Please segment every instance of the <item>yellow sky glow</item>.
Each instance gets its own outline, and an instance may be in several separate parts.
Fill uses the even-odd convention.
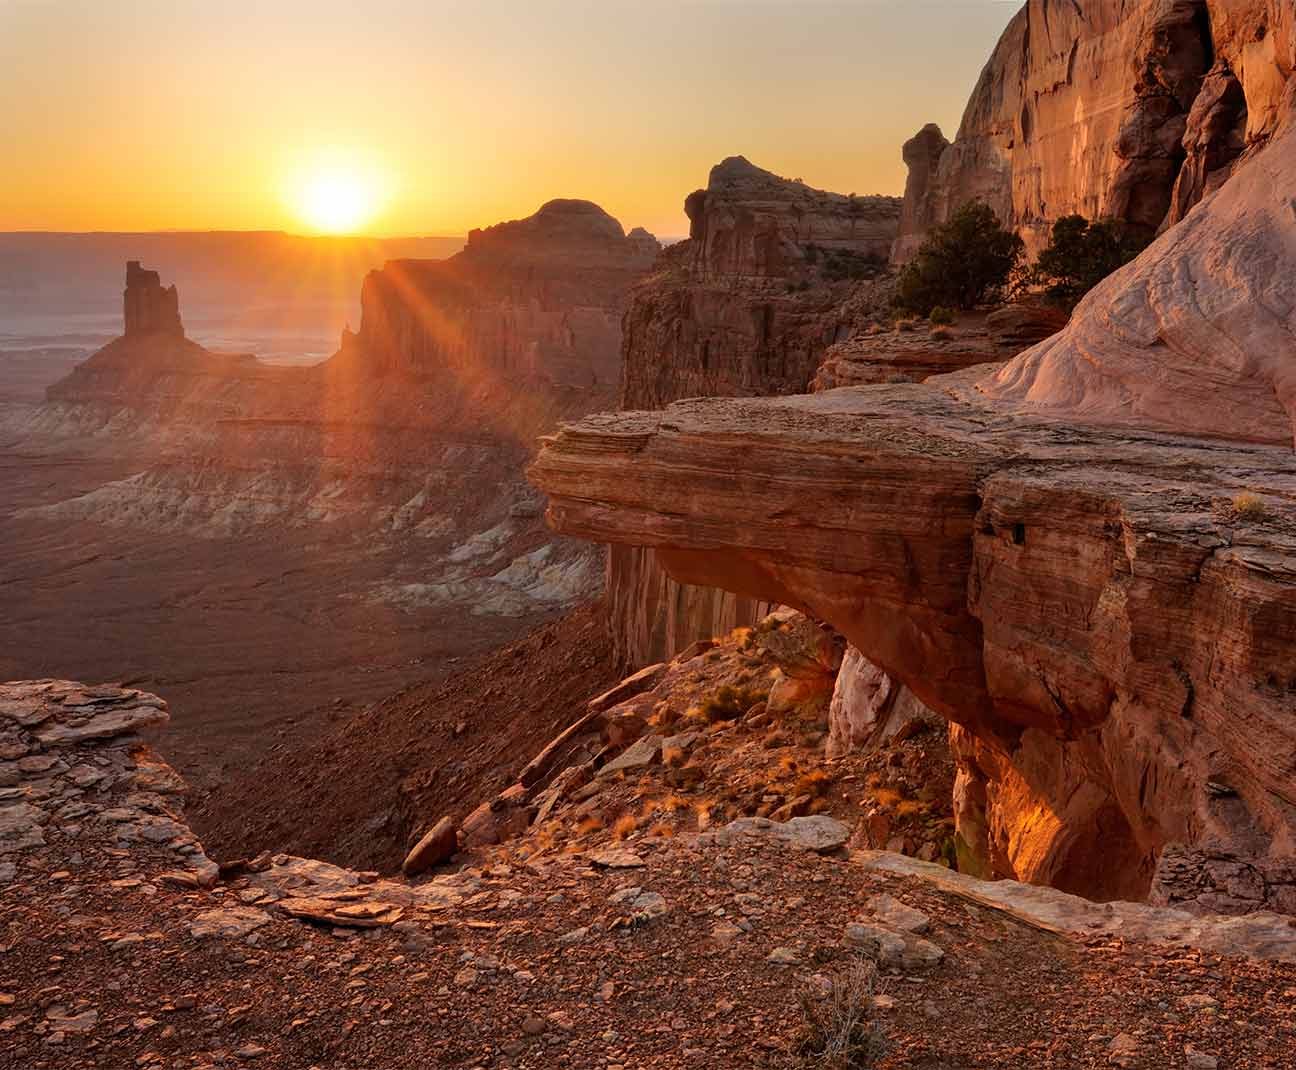
[[[0,173],[0,230],[343,229],[372,234],[452,234],[527,214],[552,197],[583,197],[599,202],[628,228],[640,224],[665,237],[684,233],[683,199],[721,158],[738,152],[770,170],[839,192],[900,193],[905,176],[899,146],[925,122],[937,120],[951,137],[976,75],[1016,5],[988,0],[629,0],[373,0],[359,8],[348,0],[228,0],[220,5],[187,0],[0,0],[0,136],[8,161]]]

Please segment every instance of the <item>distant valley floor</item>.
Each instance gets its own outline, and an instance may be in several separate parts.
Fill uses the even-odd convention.
[[[173,717],[158,741],[200,800],[223,787],[273,745],[300,740],[303,746],[351,710],[416,682],[436,680],[532,628],[545,614],[513,618],[470,615],[466,610],[447,607],[395,607],[364,597],[418,547],[366,544],[363,540],[303,530],[204,540],[181,534],[154,534],[88,522],[15,519],[14,507],[61,501],[136,470],[128,458],[40,456],[0,447],[0,679],[59,677],[120,680],[165,695]]]

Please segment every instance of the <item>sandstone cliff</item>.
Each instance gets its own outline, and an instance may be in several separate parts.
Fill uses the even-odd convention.
[[[532,478],[551,495],[550,520],[563,533],[651,547],[674,578],[795,605],[837,625],[860,651],[955,725],[961,768],[955,799],[960,832],[973,866],[1105,897],[1145,895],[1238,911],[1266,906],[1296,911],[1296,736],[1289,649],[1296,632],[1296,557],[1290,375],[1296,361],[1291,322],[1296,193],[1296,102],[1291,88],[1231,180],[1085,301],[1069,329],[989,374],[979,368],[919,385],[860,387],[800,398],[676,402],[664,412],[595,417],[564,430],[538,458]],[[1266,74],[1251,65],[1244,81],[1264,86],[1291,73],[1290,17],[1258,2],[1229,10],[1275,60]]]
[[[914,254],[926,229],[969,200],[984,199],[1036,249],[1043,244],[1053,221],[1066,214],[1117,218],[1154,228],[1179,220],[1207,192],[1224,181],[1245,148],[1262,144],[1274,133],[1283,83],[1293,68],[1291,41],[1293,11],[1287,0],[1084,0],[1074,3],[1030,0],[1009,26],[982,73],[953,144],[947,145],[936,129],[928,127],[904,149],[910,173],[903,224],[892,255],[901,262]]]
[[[827,347],[864,325],[884,302],[871,280],[883,264],[898,225],[900,203],[896,198],[847,196],[821,191],[757,168],[742,157],[730,157],[712,169],[707,187],[690,194],[685,203],[691,238],[669,249],[656,271],[635,288],[624,324],[624,408],[658,408],[682,397],[779,394],[807,390]],[[756,620],[769,607],[709,588],[681,587],[657,566],[650,551],[614,546],[610,551],[607,583],[614,642],[623,664],[642,664],[669,657],[692,642]]]
[[[448,374],[485,385],[494,377],[505,387],[533,379],[552,387],[617,389],[620,381],[620,321],[630,286],[653,264],[660,247],[643,231],[628,238],[617,221],[589,201],[558,200],[545,204],[534,216],[470,232],[466,249],[446,261],[395,261],[368,276],[362,290],[362,322],[358,335],[346,337],[339,360],[357,363],[367,376],[398,373],[445,378]]]

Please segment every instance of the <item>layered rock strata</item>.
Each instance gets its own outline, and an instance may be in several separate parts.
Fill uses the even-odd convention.
[[[1066,330],[988,375],[975,369],[917,386],[875,386],[779,400],[679,402],[662,413],[593,418],[558,435],[536,464],[533,478],[551,494],[550,520],[561,532],[651,546],[675,577],[798,605],[838,626],[862,653],[953,723],[962,769],[955,799],[963,841],[987,871],[1110,897],[1157,893],[1180,902],[1191,895],[1181,852],[1173,872],[1154,873],[1167,845],[1202,849],[1199,887],[1206,902],[1294,909],[1290,862],[1296,848],[1296,723],[1289,654],[1296,627],[1296,545],[1291,508],[1296,481],[1287,380],[1296,359],[1288,318],[1296,226],[1296,129],[1286,127],[1223,188],[1085,301]]]
[[[1142,0],[1134,5],[1107,0],[1061,5],[1045,0],[1031,0],[1011,22],[980,77],[953,143],[945,147],[937,129],[925,128],[904,150],[911,170],[901,231],[892,255],[901,262],[914,254],[926,230],[970,199],[984,200],[1035,249],[1045,244],[1051,223],[1068,214],[1121,219],[1152,228],[1179,221],[1201,197],[1226,179],[1244,148],[1262,145],[1276,129],[1283,84],[1293,68],[1291,6],[1282,0]]]
[[[150,334],[163,334],[182,337],[184,333],[180,318],[178,292],[174,285],[163,289],[158,272],[143,269],[139,261],[130,261],[127,265],[126,287],[123,296],[125,335],[129,337]]]
[[[624,323],[622,405],[626,408],[658,408],[682,397],[765,395],[807,390],[827,348],[865,326],[886,300],[870,278],[880,270],[899,226],[899,199],[842,195],[818,190],[758,168],[741,157],[731,157],[712,169],[707,186],[686,198],[691,237],[668,250],[656,270],[635,289]],[[692,642],[756,621],[770,608],[762,600],[742,600],[711,588],[681,587],[658,567],[650,551],[615,546],[610,551],[607,582],[613,638],[623,665],[639,665],[669,657]]]
[[[1296,750],[1287,650],[1296,628],[1296,550],[1286,498],[1296,490],[1291,450],[1026,421],[962,403],[934,386],[896,384],[781,399],[680,402],[661,413],[592,417],[563,431],[539,457],[531,477],[551,495],[550,522],[565,534],[651,546],[674,577],[794,605],[839,627],[862,654],[956,726],[961,770],[955,805],[964,847],[983,871],[1104,897],[1147,895],[1160,852],[1168,843],[1212,844],[1264,867],[1291,854],[1296,817],[1291,789]],[[1262,524],[1233,519],[1231,502],[1242,492],[1262,492],[1272,512]],[[1296,909],[1279,860],[1259,905]]]

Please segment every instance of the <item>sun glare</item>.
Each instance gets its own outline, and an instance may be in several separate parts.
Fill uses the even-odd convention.
[[[339,170],[325,170],[308,177],[301,192],[299,210],[303,219],[315,229],[330,233],[352,233],[371,220],[377,208],[377,191],[374,184],[361,174]]]

